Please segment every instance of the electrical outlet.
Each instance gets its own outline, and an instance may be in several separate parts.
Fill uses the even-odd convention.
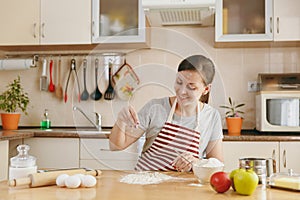
[[[248,81],[248,92],[257,92],[258,90],[258,86],[257,81]]]

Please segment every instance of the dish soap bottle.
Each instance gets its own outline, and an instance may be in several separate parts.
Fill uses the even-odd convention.
[[[51,122],[48,116],[49,115],[48,110],[49,109],[45,109],[44,114],[44,116],[41,122],[40,123],[41,129],[46,130],[44,129],[49,129],[51,126]]]
[[[35,157],[29,155],[28,152],[30,148],[28,145],[18,145],[17,149],[18,153],[18,155],[10,159],[9,176],[9,180],[26,177],[30,174],[35,173],[37,172],[36,159]]]

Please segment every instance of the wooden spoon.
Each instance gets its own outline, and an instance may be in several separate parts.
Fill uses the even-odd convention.
[[[55,91],[56,96],[60,99],[64,98],[63,97],[63,91],[61,83],[61,59],[59,59],[58,68],[58,82],[57,87]]]

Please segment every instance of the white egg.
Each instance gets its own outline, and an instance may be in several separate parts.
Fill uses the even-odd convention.
[[[82,185],[83,179],[85,176],[84,174],[76,174],[73,176],[75,176],[79,177],[81,181],[81,185]]]
[[[65,179],[65,184],[67,188],[78,188],[80,186],[81,182],[80,178],[78,176],[72,175]]]
[[[67,174],[63,174],[59,175],[56,179],[56,185],[60,187],[64,187],[65,185],[65,179],[69,177],[69,175]]]
[[[91,175],[85,175],[83,178],[82,186],[83,185],[85,187],[94,187],[96,185],[97,181],[95,177]]]

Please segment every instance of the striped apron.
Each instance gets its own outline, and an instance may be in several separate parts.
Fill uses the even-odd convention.
[[[195,158],[199,158],[200,132],[194,131],[198,129],[199,119],[198,114],[200,110],[200,102],[197,107],[196,122],[196,126],[195,130],[190,129],[185,127],[174,124],[171,123],[176,106],[177,102],[177,98],[173,104],[171,109],[167,120],[159,133],[150,147],[142,154],[137,163],[135,169],[141,171],[165,171],[176,170],[172,164],[174,160],[178,157],[178,153],[188,152],[192,154]]]

